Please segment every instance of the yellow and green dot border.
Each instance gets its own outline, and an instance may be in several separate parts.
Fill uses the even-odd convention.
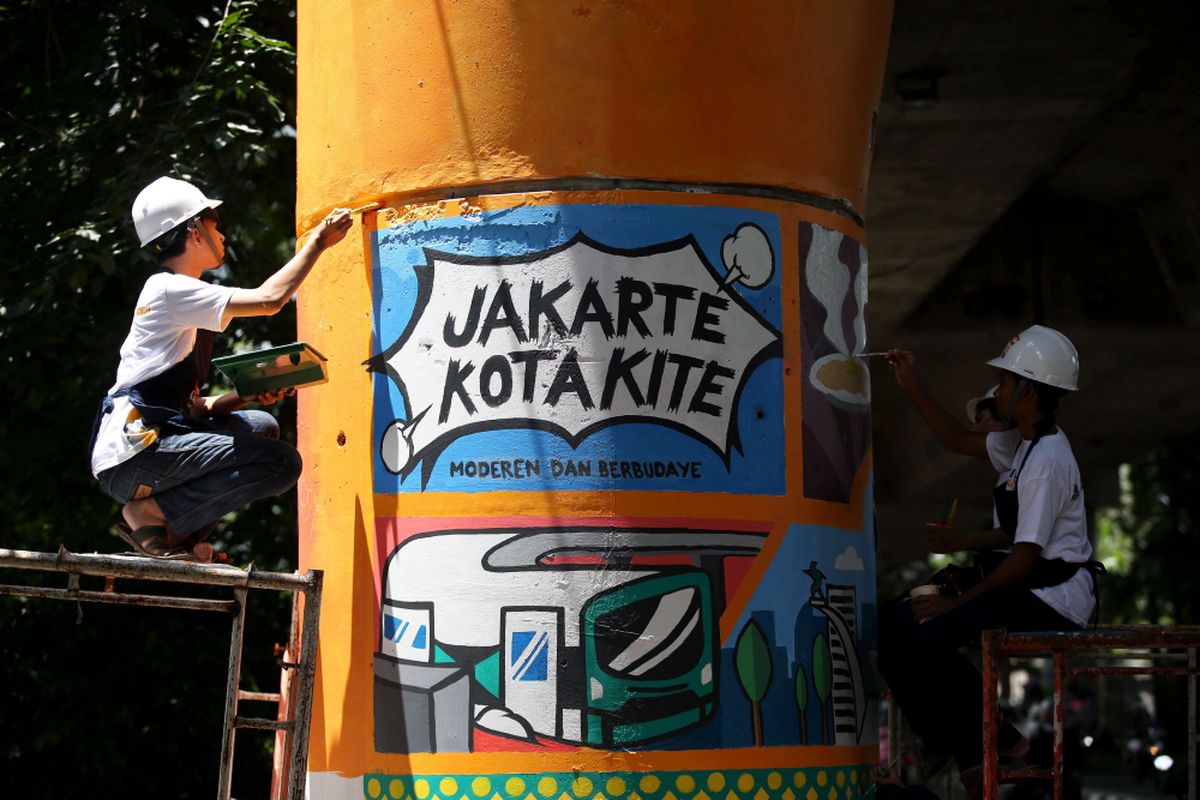
[[[869,765],[793,769],[698,770],[630,773],[590,772],[529,773],[488,775],[403,775],[369,774],[363,776],[364,800],[860,800],[869,787],[871,774]]]

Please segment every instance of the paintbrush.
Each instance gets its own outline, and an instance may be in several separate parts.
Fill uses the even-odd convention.
[[[859,358],[863,358],[882,357],[886,358],[893,355],[894,352],[908,352],[904,350],[897,350],[895,351],[876,351],[856,354],[852,357]]]
[[[956,514],[958,502],[958,498],[956,496],[950,504],[945,520],[947,526],[952,526]]]
[[[378,209],[380,206],[378,202],[372,202],[363,205],[345,210],[344,213],[352,215]],[[335,209],[329,213],[325,219],[331,219],[335,218],[335,213],[340,209]]]

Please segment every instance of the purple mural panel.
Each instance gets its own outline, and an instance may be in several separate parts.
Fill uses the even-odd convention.
[[[849,503],[854,482],[870,443],[870,377],[865,360],[859,357],[866,349],[866,295],[868,268],[865,248],[845,234],[802,221],[798,230],[799,262],[802,266],[800,311],[801,323],[803,431],[803,473],[804,495],[812,499]]]

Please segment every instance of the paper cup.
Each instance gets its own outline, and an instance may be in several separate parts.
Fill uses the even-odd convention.
[[[941,595],[941,588],[932,584],[925,584],[913,588],[910,592],[910,598],[915,599],[922,596],[937,595]]]

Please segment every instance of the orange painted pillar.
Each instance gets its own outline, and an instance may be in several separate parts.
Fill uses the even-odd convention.
[[[300,297],[300,336],[329,357],[330,383],[301,393],[301,564],[327,572],[309,763],[310,797],[408,800],[788,800],[862,797],[877,750],[877,684],[867,664],[875,626],[868,375],[864,365],[867,255],[862,217],[890,17],[890,3],[524,2],[509,0],[299,2],[299,232],[337,205],[382,204],[363,218],[357,244],[330,251]]]

